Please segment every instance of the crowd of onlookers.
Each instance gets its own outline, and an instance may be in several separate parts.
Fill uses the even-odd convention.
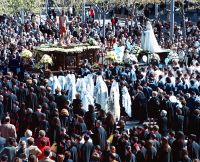
[[[182,26],[175,24],[175,32],[174,41],[169,41],[169,22],[164,22],[157,20],[153,23],[155,34],[160,45],[164,48],[170,48],[177,52],[179,56],[179,62],[163,67],[149,65],[141,67],[136,64],[131,64],[122,66],[116,63],[109,66],[104,66],[96,73],[89,67],[85,65],[80,74],[74,74],[78,77],[83,76],[89,73],[95,75],[102,75],[110,91],[113,80],[117,81],[121,90],[123,86],[127,87],[131,97],[132,107],[132,118],[128,120],[136,119],[140,121],[140,124],[127,129],[126,122],[126,116],[121,103],[121,118],[117,122],[111,112],[106,112],[98,105],[89,105],[86,112],[78,93],[73,101],[68,101],[68,92],[62,89],[56,89],[55,95],[51,93],[51,88],[48,84],[48,81],[43,72],[37,74],[26,71],[25,62],[20,56],[21,51],[25,48],[31,50],[35,46],[46,43],[50,43],[54,44],[59,42],[59,27],[55,20],[48,19],[43,23],[39,24],[36,20],[37,16],[33,14],[30,18],[26,17],[24,25],[20,22],[23,21],[18,17],[7,17],[0,22],[0,117],[1,121],[0,130],[0,162],[7,162],[17,161],[28,162],[49,162],[53,161],[76,162],[152,162],[198,162],[200,158],[200,65],[198,62],[200,51],[200,19],[198,22],[186,21],[186,38],[183,37]],[[127,24],[123,25],[116,19],[112,19],[111,23],[106,24],[106,38],[103,38],[103,29],[97,21],[82,23],[80,17],[76,17],[67,23],[67,36],[65,40],[65,44],[77,43],[86,41],[89,36],[95,38],[102,47],[104,53],[115,44],[126,46],[127,42],[134,44],[140,45],[141,41],[141,34],[144,27],[142,22],[138,22],[131,26]],[[34,66],[35,62],[34,57],[29,62],[30,66]],[[62,71],[62,75],[68,74],[69,72]]]

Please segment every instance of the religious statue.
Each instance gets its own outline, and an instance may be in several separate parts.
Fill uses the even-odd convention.
[[[150,22],[148,21],[147,20],[146,27],[146,31],[145,29],[142,33],[142,41],[141,43],[142,49],[152,53],[161,52],[162,50],[158,43],[154,33],[153,28]]]
[[[67,16],[66,18],[65,13],[63,9],[62,12],[62,13],[59,18],[59,22],[60,34],[60,43],[61,45],[64,44],[64,39],[66,32],[66,26]]]

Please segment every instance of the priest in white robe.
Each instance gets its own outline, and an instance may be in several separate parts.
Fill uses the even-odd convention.
[[[75,75],[73,74],[69,74],[69,79],[70,77],[68,84],[69,85],[68,88],[68,99],[69,101],[73,101],[74,98],[75,100],[76,90],[76,85],[75,81],[76,83]]]
[[[90,87],[87,81],[89,81],[85,78],[80,78],[78,81],[77,88],[77,92],[81,93],[80,94],[83,106],[83,109],[86,111],[88,111],[88,105],[94,105],[94,100],[93,95],[90,94]]]
[[[108,106],[107,104],[108,96],[108,88],[101,75],[99,76],[97,76],[97,78],[96,83],[94,97],[95,95],[95,103],[99,104],[101,106],[101,110],[102,108],[107,114],[108,110]]]
[[[58,76],[58,80],[61,86],[61,89],[64,89],[65,83],[65,76]]]
[[[57,89],[61,90],[62,88],[58,79],[57,76],[53,76],[53,92],[55,93],[56,88]]]
[[[112,112],[117,122],[118,121],[120,120],[120,105],[119,100],[120,102],[119,86],[118,82],[117,82],[114,80],[112,84],[110,92],[110,96],[108,100],[108,111]]]

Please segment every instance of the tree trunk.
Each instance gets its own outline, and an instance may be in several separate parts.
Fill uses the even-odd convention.
[[[103,13],[103,36],[105,39],[105,33],[106,35],[105,30],[105,24],[106,14],[104,10]]]

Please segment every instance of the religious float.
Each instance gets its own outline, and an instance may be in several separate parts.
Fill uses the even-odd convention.
[[[35,58],[36,62],[40,61],[43,56],[45,55],[49,55],[52,59],[53,64],[49,65],[49,68],[54,71],[56,71],[62,68],[64,70],[75,70],[79,68],[82,64],[85,59],[87,59],[91,65],[97,62],[98,53],[100,48],[96,42],[96,41],[91,38],[89,39],[88,39],[87,43],[73,44],[66,46],[62,45],[56,45],[52,44],[50,45],[48,44],[44,44],[40,46],[36,47],[34,47]]]
[[[164,49],[160,47],[155,36],[152,26],[150,22],[147,22],[146,29],[142,33],[141,45],[135,44],[131,44],[130,42],[126,42],[126,45],[122,46],[118,46],[117,44],[114,44],[112,50],[107,52],[106,56],[102,62],[106,64],[110,64],[114,62],[129,64],[135,63],[139,63],[139,65],[144,65],[149,64],[158,65],[159,63],[167,65],[168,63],[172,63],[173,61],[178,62],[179,60],[178,53],[177,55],[176,50],[170,49]]]

